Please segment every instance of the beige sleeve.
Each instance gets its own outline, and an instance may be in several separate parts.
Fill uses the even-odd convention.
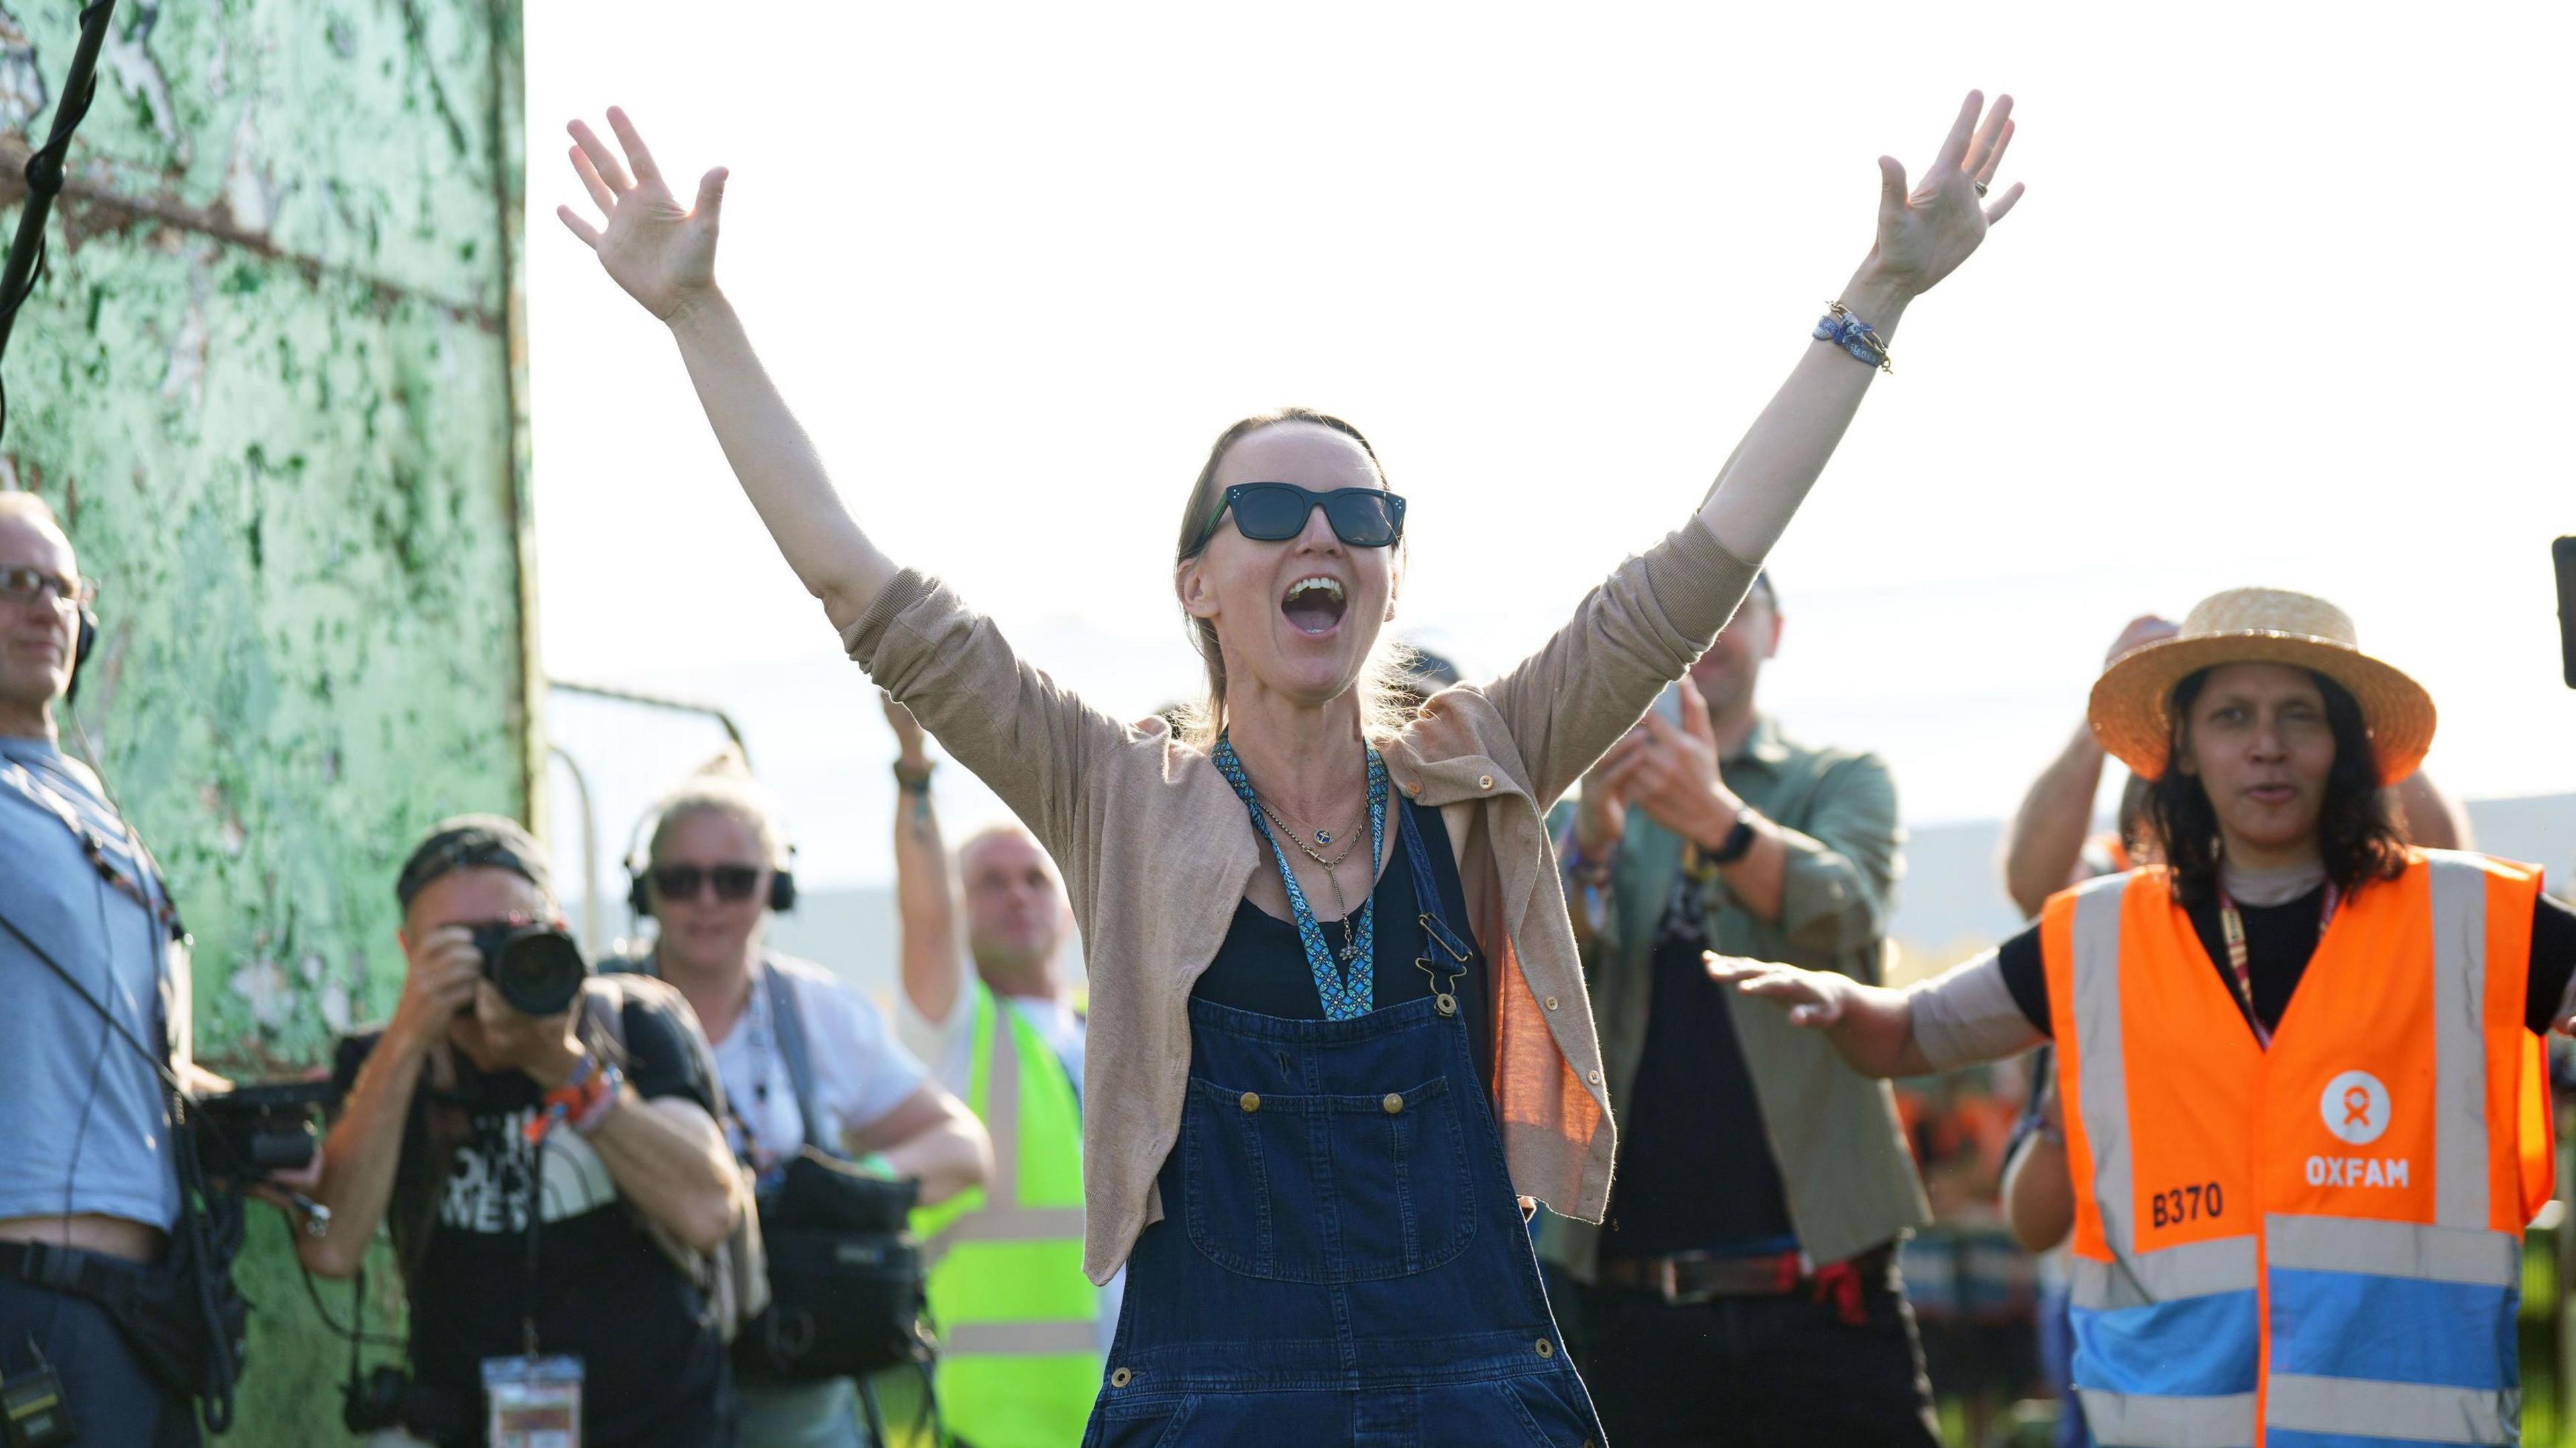
[[[1758,566],[1733,556],[1697,515],[1645,553],[1624,562],[1585,598],[1572,619],[1534,653],[1484,687],[1528,768],[1534,798],[1543,811],[1637,721],[1667,682],[1680,678],[1713,641],[1750,588]]]
[[[1085,704],[1076,694],[1021,657],[990,619],[967,606],[953,591],[907,568],[888,582],[868,609],[842,636],[848,651],[874,681],[909,709],[948,753],[977,775],[1029,827],[1070,878],[1090,841],[1082,822],[1086,783],[1097,761],[1138,737],[1133,730]]]
[[[1944,1071],[2018,1054],[2046,1041],[2045,1035],[2030,1024],[2006,987],[1996,950],[1989,950],[1958,965],[1934,979],[1917,984],[1907,992],[1914,1043],[1935,1070]]]

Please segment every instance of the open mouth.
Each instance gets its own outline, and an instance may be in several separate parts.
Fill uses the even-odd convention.
[[[1317,575],[1300,579],[1290,585],[1282,600],[1282,612],[1293,627],[1310,636],[1321,637],[1332,632],[1342,619],[1346,605],[1344,587],[1337,579]]]

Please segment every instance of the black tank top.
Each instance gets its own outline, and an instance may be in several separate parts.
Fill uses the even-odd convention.
[[[1221,948],[1193,986],[1192,997],[1218,1005],[1282,1018],[1323,1019],[1325,1012],[1295,924],[1271,915],[1247,899],[1240,901]],[[1428,954],[1441,966],[1444,986],[1452,966],[1446,953],[1430,945],[1420,924],[1411,870],[1399,841],[1374,890],[1373,1005],[1380,1010],[1435,994],[1432,977],[1414,963]],[[1426,848],[1440,897],[1439,912],[1452,931],[1472,948],[1464,973],[1454,984],[1478,1073],[1490,1086],[1492,1075],[1491,995],[1487,961],[1468,924],[1460,877],[1449,836],[1438,810],[1406,800],[1401,803]],[[1328,941],[1341,940],[1340,920],[1318,918]],[[1276,871],[1276,860],[1264,847],[1263,869]]]

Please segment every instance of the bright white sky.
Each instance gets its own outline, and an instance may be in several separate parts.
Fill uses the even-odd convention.
[[[1368,429],[1410,511],[1414,550],[1398,627],[1488,673],[1537,644],[1609,566],[1682,521],[1869,242],[1878,153],[1922,167],[1967,87],[2012,91],[2024,126],[2004,169],[2031,193],[1980,254],[1908,316],[1886,377],[1774,560],[1790,624],[1764,695],[1797,733],[1885,753],[1914,823],[1999,816],[2072,728],[2103,649],[2129,617],[2253,581],[2325,593],[2441,703],[2434,776],[2469,798],[2576,789],[2576,697],[2559,683],[2547,540],[2576,526],[2565,439],[2567,172],[2564,97],[2529,68],[2576,41],[2564,7],[2389,7],[1689,7],[772,5],[723,15],[697,4],[552,0],[528,8],[529,297],[543,655],[552,674],[700,694],[735,709],[821,883],[886,876],[891,744],[867,688],[739,498],[661,328],[619,293],[549,213],[582,195],[563,158],[562,121],[624,104],[674,176],[733,167],[720,274],[866,527],[891,553],[952,580],[1050,669],[1131,718],[1195,684],[1168,585],[1178,509],[1210,438],[1236,415],[1291,401],[1338,411]],[[591,773],[611,861],[647,796],[717,741],[700,726],[559,700],[548,727]],[[941,798],[960,827],[999,811],[952,771]]]

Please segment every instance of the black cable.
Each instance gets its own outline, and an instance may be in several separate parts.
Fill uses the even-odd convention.
[[[353,1311],[350,1326],[343,1327],[323,1303],[317,1283],[309,1269],[305,1267],[299,1254],[297,1263],[307,1295],[326,1329],[351,1343],[352,1376],[356,1373],[359,1347],[367,1346],[407,1350],[408,1342],[389,1334],[371,1333],[363,1330],[364,1270],[362,1265],[353,1281]],[[294,1228],[288,1226],[290,1247],[294,1240]]]
[[[96,63],[114,7],[114,0],[95,0],[80,13],[80,35],[46,142],[31,153],[23,171],[28,197],[4,265],[0,263],[0,352],[5,350],[19,310],[38,284],[48,256],[44,226],[64,179],[64,167],[72,134],[88,112],[96,93]],[[0,393],[0,430],[6,430],[5,393]]]
[[[239,1201],[231,1201],[225,1234],[228,1250],[220,1254],[209,1227],[227,1203],[208,1187],[196,1147],[206,1136],[190,1128],[195,1097],[167,1063],[171,1054],[166,1017],[159,1051],[147,1047],[111,1008],[4,913],[0,925],[26,952],[53,973],[149,1066],[165,1091],[164,1108],[170,1119],[174,1169],[181,1198],[177,1230],[197,1261],[192,1275],[212,1366],[200,1398],[200,1416],[209,1430],[220,1435],[232,1426],[238,1367],[213,1285],[218,1261],[228,1264],[242,1244]],[[137,892],[150,929],[157,924],[147,885],[158,885],[166,901],[167,887],[146,864],[147,856],[111,792],[108,797],[137,866]],[[88,849],[104,892],[107,863],[94,831],[83,834],[76,818],[65,821]],[[245,1182],[261,1175],[220,1133],[212,1134]],[[103,1035],[100,1062],[106,1057]]]
[[[103,1081],[109,1041],[109,1031],[103,1025],[100,1043],[93,1055],[93,1065],[75,1132],[63,1190],[63,1216],[66,1220],[65,1243],[68,1247],[68,1223],[73,1214],[78,1168],[84,1151],[86,1134]],[[102,962],[102,974],[113,994],[113,947],[107,912],[105,877],[93,873],[96,896],[96,912],[101,942],[108,958]],[[146,910],[147,931],[150,927],[150,912]]]
[[[4,914],[0,912],[0,931],[4,931],[32,956],[70,987],[79,999],[109,1024],[114,1035],[150,1065],[163,1084],[186,1100],[193,1100],[185,1085],[169,1067],[166,1060],[148,1047],[74,976]],[[235,1155],[234,1164],[249,1170],[251,1165]]]

